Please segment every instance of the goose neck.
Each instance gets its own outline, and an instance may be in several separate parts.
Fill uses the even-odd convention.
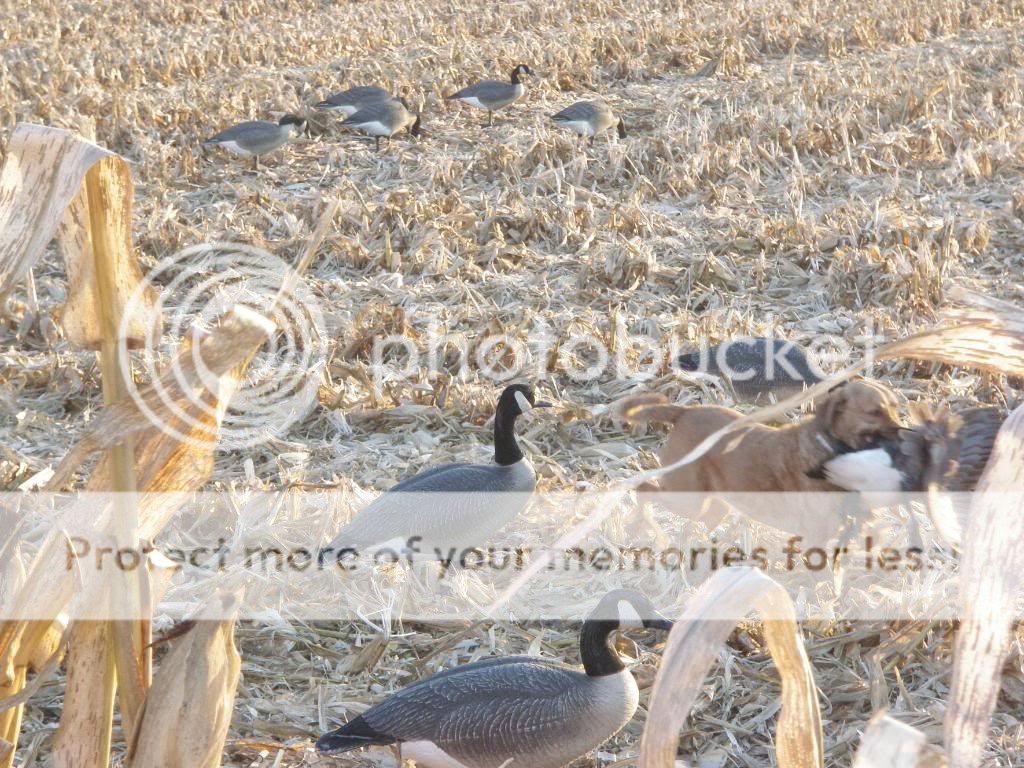
[[[515,423],[517,414],[509,408],[502,407],[500,403],[495,415],[494,430],[495,461],[500,465],[510,465],[519,462],[524,456],[517,442],[515,434]]]
[[[598,677],[615,674],[623,671],[625,666],[612,646],[611,639],[612,634],[618,626],[616,622],[601,620],[588,620],[584,624],[580,637],[580,648],[581,658],[586,674],[591,677]]]

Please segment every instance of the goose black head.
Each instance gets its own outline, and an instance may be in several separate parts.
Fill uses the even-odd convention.
[[[420,137],[422,130],[421,128],[422,124],[422,120],[421,115],[417,113],[416,118],[414,122],[409,130],[410,134],[417,138]]]
[[[625,589],[616,589],[605,595],[588,617],[586,621],[613,624],[615,629],[623,630],[636,629],[651,629],[667,631],[672,628],[673,622],[658,612],[649,598],[637,591]]]
[[[511,77],[511,83],[518,84],[522,75],[534,75],[534,73],[528,65],[523,64],[519,64],[512,70]]]
[[[625,139],[627,136],[626,128],[623,119],[619,118],[617,125],[617,129],[618,135],[620,139]]]
[[[552,407],[550,403],[536,400],[533,388],[525,384],[515,384],[505,388],[499,398],[497,409],[498,413],[520,416],[536,408]]]
[[[308,131],[308,128],[306,119],[297,115],[289,113],[282,116],[279,121],[279,126],[295,126],[295,133],[299,133],[304,131]]]

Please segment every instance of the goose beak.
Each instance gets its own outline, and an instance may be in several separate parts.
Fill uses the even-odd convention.
[[[644,628],[663,631],[669,632],[673,628],[674,622],[666,617],[656,613],[653,618],[644,619],[643,624]]]
[[[545,401],[538,401],[534,403],[533,408],[552,408],[555,406],[551,402]]]

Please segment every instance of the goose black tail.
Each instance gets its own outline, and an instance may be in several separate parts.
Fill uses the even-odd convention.
[[[317,752],[328,753],[337,753],[349,751],[362,747],[377,745],[389,745],[395,742],[394,738],[375,730],[365,721],[363,717],[359,716],[337,729],[321,736],[316,743]]]

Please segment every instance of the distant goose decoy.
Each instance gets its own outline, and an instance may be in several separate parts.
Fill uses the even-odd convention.
[[[588,137],[592,145],[596,135],[616,125],[619,138],[626,138],[625,124],[621,118],[617,118],[609,107],[604,102],[580,101],[551,116],[556,124],[570,129],[582,136]]]
[[[980,407],[965,410],[955,414],[944,409],[935,414],[926,411],[917,425],[901,430],[896,439],[884,441],[874,448],[841,454],[825,462],[815,471],[816,475],[843,489],[865,493],[906,493],[927,491],[932,486],[951,492],[967,492],[975,490],[992,452],[997,434],[1007,415],[1000,408]]]
[[[519,384],[506,387],[499,398],[494,417],[494,462],[488,464],[452,463],[429,469],[399,483],[376,499],[343,528],[326,550],[321,550],[321,559],[347,551],[364,552],[387,547],[397,551],[405,547],[410,537],[422,537],[421,551],[430,556],[437,549],[443,553],[480,545],[523,510],[536,486],[535,471],[515,440],[515,424],[517,417],[535,408],[551,407],[549,403],[536,401],[532,387]],[[429,493],[443,493],[437,504],[431,506],[423,496]]]
[[[724,342],[699,352],[683,354],[676,359],[679,367],[682,371],[707,373],[718,376],[727,381],[740,398],[751,401],[773,394],[781,400],[823,380],[819,366],[809,351],[794,342],[781,339],[754,337],[741,337]]]
[[[381,138],[387,137],[389,141],[394,134],[406,128],[412,136],[420,136],[421,120],[420,115],[411,111],[403,99],[388,99],[390,100],[365,105],[342,122],[342,126],[362,131],[375,138],[375,148],[379,151]]]
[[[522,75],[533,75],[533,71],[526,64],[519,64],[511,72],[510,81],[486,80],[480,81],[464,88],[453,94],[446,96],[446,100],[452,100],[459,101],[474,107],[487,110],[488,114],[488,126],[493,126],[493,112],[514,103],[524,95],[525,87],[521,80]]]
[[[247,121],[228,128],[205,141],[203,146],[219,146],[234,154],[253,158],[253,169],[259,170],[259,157],[281,146],[306,127],[306,119],[293,114],[285,114],[278,123],[266,121]]]
[[[673,623],[656,612],[647,597],[628,590],[614,590],[604,597],[583,625],[579,644],[583,669],[550,660],[527,656],[492,658],[445,671],[400,690],[336,730],[323,735],[315,744],[319,752],[336,753],[373,745],[399,745],[402,759],[411,759],[424,768],[501,768],[505,766],[532,768],[562,768],[606,742],[627,724],[638,708],[639,694],[636,682],[615,651],[611,637],[614,631],[635,628],[670,630]]]
[[[357,86],[334,94],[316,105],[316,109],[326,111],[338,111],[344,113],[346,117],[354,114],[364,107],[391,99],[392,95],[386,90],[377,86]]]

